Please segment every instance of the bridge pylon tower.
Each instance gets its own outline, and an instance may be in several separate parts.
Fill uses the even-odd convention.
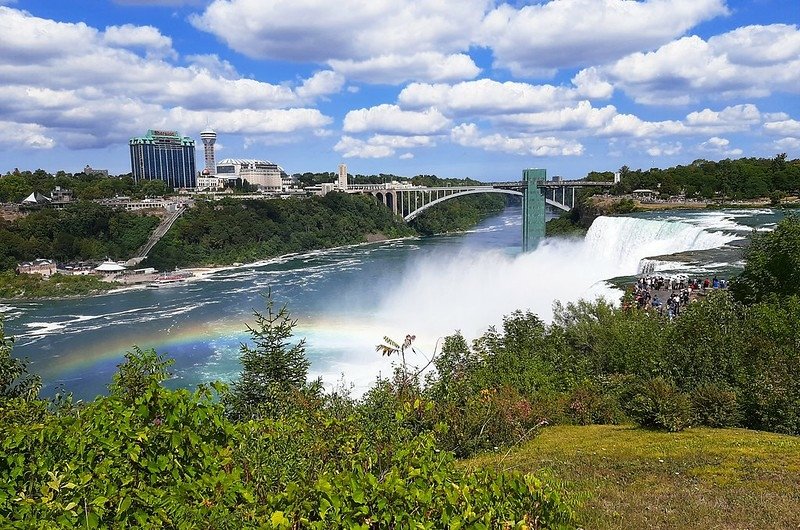
[[[536,248],[539,243],[545,236],[545,226],[546,222],[545,213],[546,199],[543,190],[536,185],[547,180],[546,169],[524,169],[523,174],[523,181],[525,185],[523,192],[523,252],[527,252]]]

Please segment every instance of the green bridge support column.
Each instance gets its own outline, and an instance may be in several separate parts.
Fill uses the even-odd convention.
[[[546,169],[525,169],[523,172],[523,179],[526,183],[526,187],[523,193],[523,253],[535,249],[540,241],[545,237],[545,198],[541,189],[536,186],[536,182],[546,181]]]

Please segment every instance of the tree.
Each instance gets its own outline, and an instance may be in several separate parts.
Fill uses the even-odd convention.
[[[114,374],[112,382],[109,388],[113,395],[117,395],[132,403],[145,394],[148,389],[154,386],[158,386],[172,375],[167,370],[175,361],[166,358],[164,354],[158,354],[154,349],[144,350],[136,346],[130,351],[125,354],[125,362],[118,366],[118,372]]]
[[[255,326],[246,325],[251,338],[252,346],[243,342],[240,347],[242,370],[239,380],[234,383],[226,404],[230,415],[237,420],[275,414],[295,392],[317,391],[319,384],[308,386],[307,381],[307,374],[310,363],[305,355],[305,338],[294,344],[290,343],[297,321],[292,319],[285,304],[277,310],[270,289],[265,296],[266,302],[266,315],[254,310]]]
[[[0,399],[19,398],[30,400],[37,398],[41,385],[40,377],[27,373],[28,361],[11,357],[13,338],[5,338],[2,320],[0,322]]]
[[[782,296],[800,295],[800,216],[793,215],[784,218],[773,232],[755,233],[745,254],[746,265],[742,273],[731,282],[731,289],[737,300],[747,303],[760,302],[773,295]]]

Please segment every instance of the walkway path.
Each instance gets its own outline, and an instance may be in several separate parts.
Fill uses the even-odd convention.
[[[137,265],[142,262],[157,243],[169,230],[178,218],[183,214],[187,207],[182,207],[162,219],[160,223],[150,236],[148,240],[139,250],[135,256],[126,262],[125,266],[132,266]]]

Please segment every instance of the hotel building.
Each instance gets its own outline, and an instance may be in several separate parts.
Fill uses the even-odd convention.
[[[196,181],[195,141],[187,136],[180,136],[178,132],[172,131],[149,130],[145,136],[133,138],[129,142],[131,158],[131,165],[134,181],[138,183],[143,180],[162,180],[169,186],[176,189],[195,188]]]

